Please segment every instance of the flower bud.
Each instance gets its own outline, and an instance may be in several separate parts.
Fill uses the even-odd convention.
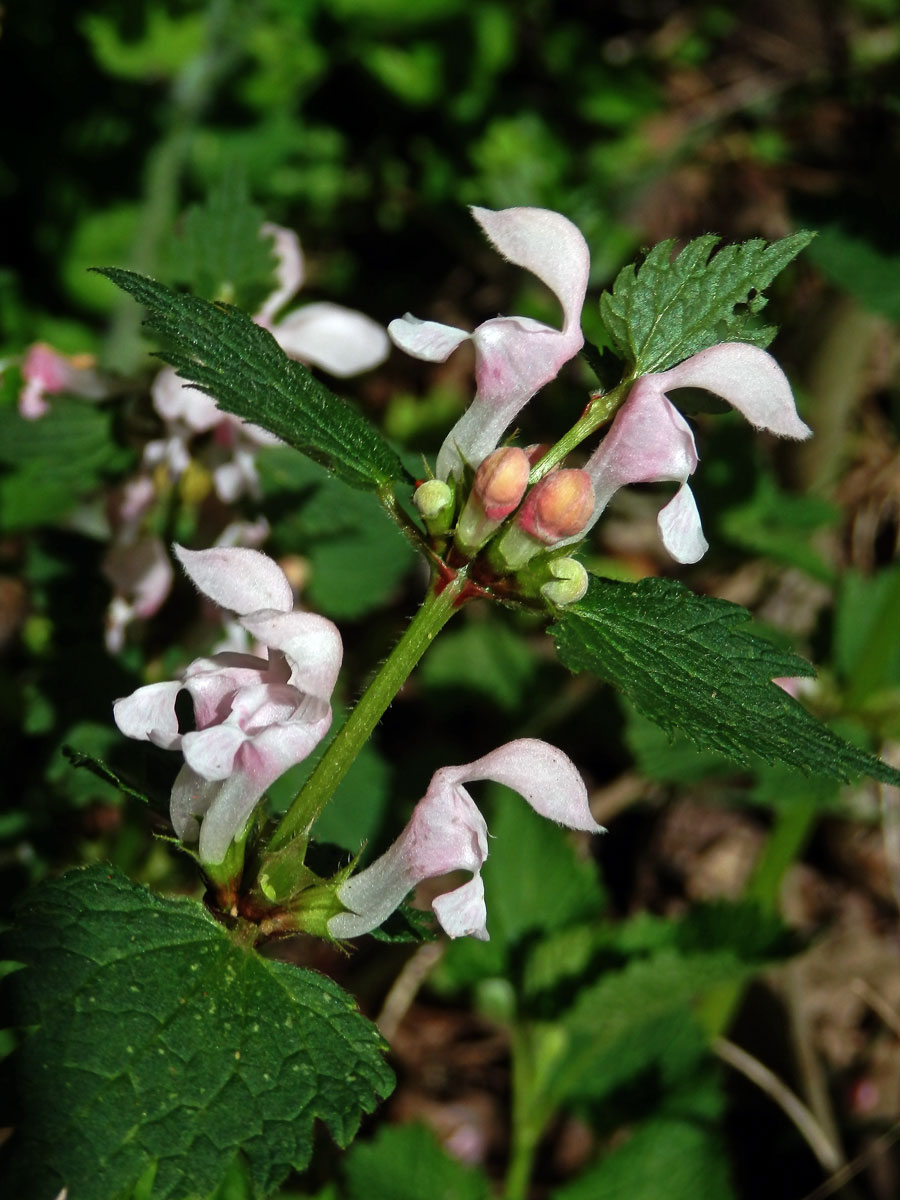
[[[432,479],[421,484],[415,491],[413,499],[431,536],[439,538],[447,534],[452,524],[454,509],[454,489],[442,480]]]
[[[555,559],[547,565],[552,578],[540,588],[542,595],[558,607],[573,603],[581,599],[587,591],[589,580],[588,572],[583,565],[573,558],[564,557]]]
[[[530,465],[526,452],[518,448],[504,447],[494,451],[483,460],[476,471],[471,492],[462,511],[457,527],[456,543],[464,552],[472,553],[478,550],[508,515],[518,507],[527,486]]]
[[[577,536],[589,522],[594,506],[593,486],[586,472],[578,469],[564,469],[553,472],[538,482],[528,494],[512,527],[504,536],[500,544],[499,551],[510,570],[517,570],[542,549]]]
[[[551,545],[575,536],[586,526],[593,512],[594,504],[594,491],[592,483],[585,471],[574,469],[563,469],[550,474],[536,484],[527,497],[517,520],[522,529],[545,545]]]
[[[452,489],[445,483],[436,479],[432,479],[425,482],[416,489],[413,499],[421,515],[426,522],[433,520],[442,514],[452,502]]]

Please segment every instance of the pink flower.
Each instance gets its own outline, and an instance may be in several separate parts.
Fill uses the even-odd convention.
[[[292,588],[279,565],[256,550],[230,547],[194,552],[175,546],[175,552],[189,577],[204,596],[238,615],[239,624],[268,648],[267,658],[227,652],[196,660],[186,669],[184,680],[148,685],[114,703],[115,721],[125,735],[184,753],[185,762],[171,791],[170,814],[177,836],[189,842],[199,837],[200,860],[212,864],[222,862],[232,841],[242,835],[253,812],[268,787],[290,767],[306,758],[326,734],[331,724],[330,698],[342,660],[341,638],[333,623],[315,614],[294,612]],[[174,705],[182,688],[192,696],[196,730],[182,734]]]
[[[806,439],[812,431],[799,419],[789,382],[774,359],[762,349],[741,343],[723,343],[698,353],[668,371],[643,376],[636,381],[607,434],[584,467],[594,482],[596,505],[591,525],[596,521],[615,492],[626,484],[671,481],[681,484],[674,498],[660,510],[658,525],[663,544],[676,561],[690,563],[699,560],[707,549],[694,497],[687,483],[699,461],[691,428],[667,397],[667,393],[678,388],[701,388],[720,397],[744,415],[753,426],[787,438]]]
[[[21,416],[33,421],[44,416],[48,410],[45,396],[65,393],[81,396],[90,399],[101,399],[106,393],[106,386],[93,368],[93,359],[88,355],[66,356],[45,343],[36,343],[29,348],[22,364],[22,373],[25,383],[19,395],[19,411]]]
[[[437,476],[444,481],[452,475],[462,478],[464,463],[476,467],[495,448],[504,431],[530,398],[557,374],[564,363],[579,351],[584,341],[579,320],[588,282],[589,250],[581,233],[565,216],[549,210],[522,207],[495,211],[473,207],[473,215],[498,251],[511,262],[532,272],[555,293],[563,309],[563,327],[560,331],[527,317],[495,317],[483,323],[471,334],[451,326],[418,319],[409,314],[391,322],[387,330],[395,344],[418,359],[443,362],[457,346],[470,339],[475,347],[477,392],[472,403],[443,444],[437,459]]]
[[[492,780],[518,791],[539,814],[576,830],[603,832],[591,815],[585,786],[573,763],[558,749],[537,739],[520,739],[505,745],[471,763],[437,770],[404,831],[382,857],[341,885],[336,894],[349,911],[331,918],[327,929],[336,938],[354,938],[379,926],[420,881],[456,870],[472,871],[472,880],[434,900],[433,909],[442,927],[452,937],[468,935],[485,941],[488,937],[481,868],[488,855],[488,830],[483,817],[463,784],[478,780]]]

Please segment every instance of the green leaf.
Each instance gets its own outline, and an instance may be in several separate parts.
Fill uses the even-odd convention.
[[[80,401],[57,397],[45,417],[35,422],[23,420],[15,409],[0,409],[0,466],[9,470],[0,470],[0,531],[10,531],[26,528],[61,518],[103,481],[106,476],[124,468],[132,456],[117,445],[113,437],[111,411]]]
[[[720,751],[739,763],[751,765],[756,755],[768,762],[782,761],[803,771],[847,780],[864,773],[885,783],[900,784],[900,773],[825,727],[771,680],[778,677],[812,676],[814,670],[805,660],[739,628],[751,618],[744,608],[720,599],[697,596],[675,581],[649,578],[633,585],[594,578],[584,599],[566,609],[550,630],[563,663],[573,671],[589,670],[622,690],[641,713],[669,732],[680,729],[702,748]]]
[[[376,1029],[359,1015],[351,998],[324,976],[262,957],[225,931],[198,902],[160,898],[107,867],[93,865],[45,884],[21,902],[18,925],[3,937],[3,954],[26,965],[6,980],[16,1024],[30,1028],[14,1058],[23,1109],[6,1170],[7,1194],[25,1200],[46,1200],[66,1185],[72,1200],[119,1200],[156,1164],[152,1200],[208,1197],[225,1178],[240,1147],[257,1193],[269,1194],[293,1168],[302,1169],[310,1159],[315,1121],[322,1120],[340,1146],[347,1146],[357,1131],[361,1112],[370,1112],[393,1085]]]
[[[118,268],[101,268],[100,272],[150,310],[147,324],[161,335],[168,348],[160,354],[181,376],[215,398],[223,410],[260,425],[332,471],[345,482],[362,489],[379,490],[410,477],[396,454],[378,431],[353,406],[337,396],[315,378],[306,367],[285,355],[271,334],[238,309],[174,291],[152,279]]]
[[[734,1196],[725,1141],[721,1131],[709,1128],[709,1122],[701,1119],[687,1120],[673,1116],[653,1118],[643,1123],[595,1167],[585,1172],[574,1182],[553,1193],[553,1200],[659,1200],[694,1200],[701,1196],[711,1200],[730,1200]]]
[[[438,1144],[433,1133],[422,1125],[385,1126],[371,1142],[356,1144],[341,1164],[346,1186],[346,1200],[421,1200],[425,1196],[431,1200],[486,1200],[490,1193],[488,1181],[482,1174],[464,1165],[446,1153]]]
[[[835,570],[810,543],[811,536],[818,530],[835,524],[840,511],[834,505],[820,497],[809,495],[795,495],[782,491],[769,474],[760,474],[754,495],[745,503],[721,515],[720,528],[727,538],[743,549],[801,569],[812,577],[825,583],[833,583]]]
[[[582,989],[576,1003],[561,1021],[571,1039],[565,1057],[560,1061],[552,1087],[557,1103],[576,1096],[598,1100],[655,1063],[671,1077],[690,1067],[704,1052],[705,1036],[693,1012],[694,1003],[703,993],[745,980],[756,969],[727,949],[683,954],[669,947],[643,960],[632,961],[622,970],[606,973],[596,984]]]
[[[170,277],[198,295],[211,300],[222,300],[250,312],[256,312],[278,285],[273,239],[260,231],[264,218],[262,211],[251,203],[244,179],[236,172],[228,172],[211,191],[205,204],[191,207],[183,219],[167,251]]]
[[[768,244],[762,238],[724,247],[712,255],[720,236],[711,233],[693,240],[673,259],[674,238],[654,246],[640,266],[628,265],[618,274],[611,292],[604,293],[600,302],[601,314],[616,350],[632,366],[634,376],[661,371],[708,347],[726,341],[739,341],[765,347],[772,341],[776,328],[763,325],[758,317],[767,302],[763,292],[782,269],[812,240],[814,234],[804,231]]]
[[[851,294],[869,311],[881,314],[894,321],[900,320],[900,255],[883,253],[872,241],[856,236],[836,224],[821,231],[812,248],[811,255],[814,263],[828,279]]]

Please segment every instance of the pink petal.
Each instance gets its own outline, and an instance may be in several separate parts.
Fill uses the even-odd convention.
[[[261,235],[270,235],[274,240],[274,249],[277,260],[276,273],[278,284],[274,291],[270,294],[257,314],[257,320],[267,327],[271,320],[284,304],[293,297],[300,288],[304,278],[304,260],[299,238],[293,230],[266,221],[260,228]]]
[[[189,577],[198,589],[217,604],[241,616],[268,609],[290,612],[293,607],[293,594],[289,581],[277,563],[257,550],[241,547],[225,547],[194,551],[175,545],[175,553]]]
[[[257,639],[272,648],[283,652],[291,665],[290,681],[293,686],[312,695],[327,698],[331,696],[342,663],[342,641],[336,626],[330,621],[316,614],[303,612],[277,613],[263,611],[243,617],[240,624]]]
[[[460,472],[465,463],[475,467],[491,452],[510,423],[537,391],[557,375],[562,365],[577,353],[584,341],[579,326],[570,334],[561,333],[529,318],[519,317],[512,318],[500,317],[483,323],[472,336],[475,347],[477,391],[471,405],[452,429],[440,450],[437,462],[437,476],[443,479]]]
[[[518,739],[502,746],[472,763],[443,769],[435,774],[432,787],[440,780],[455,784],[488,779],[508,786],[523,796],[537,813],[573,829],[596,833],[604,831],[591,816],[586,788],[578,770],[568,757],[556,747],[537,739]]]
[[[708,544],[703,534],[699,513],[691,489],[685,483],[669,503],[662,508],[658,517],[658,527],[662,542],[670,554],[676,561],[687,564],[699,561],[707,551]]]
[[[272,333],[284,351],[290,356],[342,378],[358,374],[383,362],[389,353],[390,343],[384,328],[362,313],[327,302],[308,304],[289,314],[272,328]]]
[[[157,612],[168,596],[174,579],[174,571],[164,544],[158,537],[147,535],[129,543],[114,543],[103,560],[102,570],[117,592],[131,600],[135,617],[148,618]]]
[[[683,417],[665,397],[659,376],[649,375],[638,380],[632,388],[625,403],[617,414],[609,431],[586,463],[585,469],[594,482],[597,507],[594,514],[594,522],[615,492],[626,484],[671,481],[684,483],[697,467],[698,459],[693,434]]]
[[[478,873],[488,854],[487,826],[462,783],[487,778],[517,789],[538,813],[577,829],[600,833],[601,828],[591,817],[584,783],[571,761],[558,749],[535,739],[521,739],[503,746],[473,763],[437,770],[404,831],[386,853],[368,868],[347,880],[336,892],[349,911],[329,920],[328,931],[338,938],[356,937],[380,925],[415,885],[425,879],[461,869],[473,872],[474,880],[433,905],[436,913],[450,937],[468,933],[480,938],[486,938],[481,885]]]
[[[139,740],[145,740],[166,749],[176,749],[182,744],[175,709],[175,702],[182,685],[177,681],[152,684],[142,687],[127,697],[116,700],[113,706],[114,718],[118,727],[126,736]]]
[[[666,392],[682,387],[698,387],[719,396],[740,412],[754,427],[768,430],[780,436],[803,440],[813,433],[798,416],[789,381],[773,357],[759,347],[738,343],[721,343],[697,354],[671,369],[655,377]]]

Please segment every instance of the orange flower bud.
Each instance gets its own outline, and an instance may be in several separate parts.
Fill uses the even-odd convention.
[[[524,450],[512,447],[504,447],[494,451],[483,460],[475,473],[473,492],[479,500],[488,520],[492,522],[502,521],[518,506],[526,489],[530,467],[528,456]]]
[[[589,521],[594,509],[594,489],[590,478],[585,471],[576,469],[563,469],[550,474],[536,484],[527,496],[516,523],[527,533],[547,546],[578,535]]]

